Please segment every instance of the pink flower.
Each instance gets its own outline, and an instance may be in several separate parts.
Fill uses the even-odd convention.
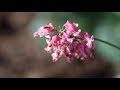
[[[89,49],[94,50],[95,47],[94,42],[94,36],[93,35],[91,36],[87,31],[84,36],[84,38],[87,42],[87,44],[85,45],[87,45]]]
[[[41,37],[46,36],[50,34],[54,34],[54,28],[52,24],[50,22],[49,24],[44,26],[44,27],[39,28],[38,31],[37,30],[34,34],[34,37]]]
[[[63,31],[57,32],[60,34],[51,36],[49,35],[54,34],[55,29],[54,28],[52,24],[50,22],[49,24],[44,26],[45,27],[41,27],[38,31],[34,33],[34,37],[41,37],[45,36],[47,38],[46,41],[48,45],[46,48],[44,48],[47,52],[51,53],[52,58],[53,62],[56,62],[60,57],[64,55],[66,58],[67,62],[71,62],[77,58],[77,59],[81,58],[83,61],[92,60],[94,59],[93,52],[95,48],[94,40],[94,36],[92,34],[92,36],[87,32],[83,35],[80,29],[77,29],[78,25],[79,24],[72,22],[68,21],[63,25],[64,29]]]
[[[81,59],[85,61],[88,60],[93,60],[94,58],[92,53],[88,47],[84,45],[79,45],[80,55],[81,53]]]
[[[58,46],[60,42],[60,37],[56,35],[55,36],[54,35],[49,43],[49,46]]]
[[[82,36],[81,30],[76,31],[78,32],[73,33],[73,36],[79,38],[83,37]]]
[[[66,32],[67,34],[71,34],[78,31],[77,26],[78,28],[78,24],[73,22],[67,21],[64,25],[65,29],[66,27]]]
[[[39,37],[38,32],[39,31],[36,31],[33,36],[35,37]]]
[[[67,56],[67,60],[70,64],[74,59],[75,58],[71,55],[68,55],[70,56]]]
[[[68,30],[69,29],[75,30],[78,26],[78,24],[74,22],[71,22],[67,20],[68,21],[64,24],[64,28],[65,26]]]
[[[44,48],[44,50],[50,53],[52,52],[52,47],[48,46],[49,47]]]
[[[93,60],[94,58],[92,51],[87,47],[85,47],[85,51],[87,55],[87,57],[89,60]]]
[[[60,41],[60,37],[56,35],[54,37],[53,35],[51,42],[49,43],[56,43]]]
[[[59,54],[56,52],[51,54],[53,62],[56,62],[59,58]]]

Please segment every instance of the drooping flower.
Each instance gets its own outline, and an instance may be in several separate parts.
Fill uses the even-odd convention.
[[[47,52],[51,53],[52,58],[53,62],[54,62],[58,61],[61,56],[65,56],[67,61],[70,62],[74,61],[73,60],[81,58],[81,60],[85,61],[89,60],[93,60],[94,59],[93,52],[95,48],[94,40],[94,36],[89,34],[87,31],[85,34],[82,34],[81,29],[78,29],[78,24],[73,22],[68,21],[62,26],[64,27],[62,31],[56,31],[60,34],[56,35],[54,35],[56,30],[56,28],[55,30],[53,26],[50,22],[49,24],[44,26],[39,29],[38,30],[38,31],[34,33],[34,37],[41,37],[45,36],[46,37],[46,41],[48,45],[45,49]]]
[[[53,61],[54,62],[55,62],[59,59],[59,55],[58,52],[55,52],[51,54]]]
[[[94,36],[89,34],[87,31],[84,35],[84,38],[87,42],[86,46],[87,45],[89,49],[94,50],[95,47],[94,42]]]
[[[66,28],[66,33],[69,34],[71,34],[78,31],[77,26],[78,28],[78,24],[73,22],[68,21],[64,24],[65,30]]]
[[[54,36],[53,36],[50,42],[50,44],[54,44],[52,43],[56,44],[60,41],[60,37],[56,35]]]
[[[46,36],[47,38],[49,34],[54,34],[54,28],[52,24],[53,23],[49,23],[49,24],[39,28],[38,31],[37,30],[34,34],[34,37],[41,37]],[[49,37],[50,37],[50,36],[49,35]]]
[[[95,59],[94,58],[92,53],[89,48],[84,45],[79,45],[80,55],[81,53],[81,59],[85,61],[90,59],[91,60]]]

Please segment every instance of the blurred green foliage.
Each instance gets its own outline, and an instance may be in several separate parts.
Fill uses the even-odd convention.
[[[96,37],[103,40],[110,42],[118,46],[120,46],[120,13],[118,12],[38,12],[36,16],[33,20],[29,26],[29,28],[32,32],[31,31],[31,36],[38,28],[51,22],[56,28],[60,28],[58,27],[61,26],[68,20],[78,23],[79,23],[79,28],[83,31],[81,32],[86,32],[86,31],[91,33],[92,34]],[[95,40],[96,46],[96,53],[102,54],[103,58],[108,58],[108,60],[112,60],[110,61],[116,64],[120,64],[120,50],[118,50],[115,48],[100,42],[96,41]],[[37,40],[41,46],[46,47],[46,45],[45,38],[40,38],[42,39],[37,39]]]

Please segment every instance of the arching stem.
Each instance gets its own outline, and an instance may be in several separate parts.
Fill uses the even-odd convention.
[[[96,38],[94,38],[94,40],[99,41],[103,43],[107,44],[120,50],[120,47],[117,46],[113,44],[103,40]]]

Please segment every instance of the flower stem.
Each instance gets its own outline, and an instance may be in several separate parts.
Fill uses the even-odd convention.
[[[113,44],[103,40],[97,38],[93,38],[97,41],[99,41],[103,43],[107,44],[120,50],[120,47],[117,46]]]
[[[55,30],[58,35],[59,35],[59,32],[56,28]]]

